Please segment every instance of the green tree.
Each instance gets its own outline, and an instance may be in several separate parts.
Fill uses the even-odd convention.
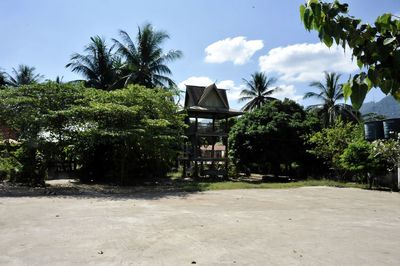
[[[327,164],[328,168],[333,168],[337,170],[341,170],[340,157],[348,146],[352,142],[359,140],[363,138],[363,134],[362,130],[360,126],[349,123],[345,123],[338,118],[332,126],[328,128],[324,128],[320,131],[310,135],[308,141],[311,146],[308,152],[323,160]]]
[[[275,98],[270,96],[281,89],[277,88],[278,87],[272,88],[270,87],[276,82],[276,78],[268,78],[266,74],[262,72],[256,72],[252,74],[250,80],[243,79],[244,82],[247,88],[242,90],[240,95],[239,102],[248,102],[243,106],[242,110],[246,111],[250,111],[259,108],[264,104],[269,101],[277,100]]]
[[[367,181],[371,189],[372,187],[372,178],[371,173],[377,168],[379,163],[377,159],[373,156],[372,151],[372,145],[364,140],[360,139],[356,141],[351,143],[350,143],[340,156],[340,164],[343,169],[350,171],[354,174],[358,176],[359,181],[363,182]]]
[[[11,86],[15,87],[19,87],[23,85],[35,84],[40,82],[43,78],[43,75],[35,73],[36,68],[34,67],[30,67],[26,65],[20,64],[17,69],[13,68],[12,73],[12,75],[8,75],[8,84]]]
[[[315,30],[319,33],[319,37],[329,48],[334,42],[338,45],[344,46],[342,48],[350,47],[354,58],[356,58],[361,71],[349,80],[344,87],[344,95],[346,98],[350,97],[354,108],[359,109],[363,102],[368,91],[373,87],[380,88],[383,93],[392,95],[400,101],[400,20],[391,14],[386,13],[378,17],[374,24],[361,23],[361,20],[353,17],[348,14],[348,4],[341,4],[338,0],[332,3],[328,3],[316,0],[310,0],[305,4],[300,6],[300,15],[306,29],[309,30]]]
[[[167,77],[173,73],[166,64],[182,57],[182,52],[178,50],[172,50],[165,53],[161,47],[164,41],[170,37],[166,32],[155,30],[151,24],[145,24],[141,27],[138,27],[138,32],[134,41],[131,38],[128,33],[124,31],[120,30],[121,41],[113,39],[117,48],[119,54],[123,60],[123,71],[122,71],[125,84],[137,84],[145,86],[149,88],[160,87],[167,88],[174,84],[171,78]]]
[[[48,166],[53,162],[74,161],[79,165],[78,173],[83,181],[105,181],[123,184],[131,184],[147,178],[156,178],[163,177],[170,168],[177,154],[179,148],[183,125],[183,115],[178,114],[176,105],[170,100],[172,94],[162,89],[150,90],[144,87],[136,85],[121,90],[107,91],[95,89],[83,89],[83,84],[58,84],[54,82],[41,84],[22,86],[17,90],[10,88],[0,89],[0,120],[2,124],[17,132],[18,140],[22,143],[17,156],[22,168],[19,181],[36,184],[42,183]]]
[[[324,127],[326,127],[333,124],[335,120],[339,117],[344,120],[357,121],[359,120],[359,113],[353,109],[351,105],[340,103],[337,102],[345,98],[342,91],[342,86],[339,81],[341,75],[333,72],[331,73],[325,72],[325,78],[324,83],[315,81],[309,84],[310,86],[318,89],[318,92],[308,92],[304,95],[303,99],[313,98],[317,100],[321,101],[321,103],[309,106],[309,110],[314,110],[319,116]]]
[[[66,66],[67,68],[71,68],[72,71],[83,75],[86,79],[86,86],[106,90],[111,90],[117,88],[119,79],[117,65],[119,60],[113,53],[113,46],[109,47],[104,39],[99,36],[90,37],[91,43],[84,48],[85,54],[74,53],[71,57],[70,62]]]
[[[318,121],[309,116],[300,105],[286,98],[283,102],[278,100],[267,102],[259,108],[247,113],[240,117],[232,128],[229,135],[230,147],[230,154],[236,167],[240,170],[250,167],[250,170],[265,173],[279,174],[281,166],[285,166],[286,170],[290,170],[291,166],[295,163],[300,164],[305,164],[307,159],[306,146],[304,139],[304,135],[311,133],[318,123]]]

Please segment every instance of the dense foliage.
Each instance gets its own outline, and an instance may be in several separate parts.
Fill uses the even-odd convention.
[[[304,139],[305,134],[310,134],[317,125],[319,121],[314,117],[309,116],[300,105],[286,98],[283,102],[278,100],[268,102],[259,108],[242,116],[232,128],[229,135],[230,147],[230,155],[233,159],[234,164],[241,170],[248,168],[253,171],[265,173],[281,174],[281,167],[288,171],[295,165],[302,165],[306,164],[309,157],[306,152],[306,145]]]
[[[328,3],[316,0],[310,0],[305,4],[300,6],[300,11],[301,19],[304,23],[306,29],[318,31],[320,40],[330,47],[334,42],[344,48],[348,47],[352,49],[352,53],[362,71],[351,79],[344,87],[344,93],[345,97],[350,97],[354,107],[358,109],[362,104],[368,91],[373,87],[380,88],[383,93],[392,95],[400,101],[400,21],[391,14],[387,13],[378,17],[373,25],[366,23],[362,23],[361,20],[348,15],[348,4],[341,4],[338,0],[332,3]]]
[[[110,181],[123,184],[133,183],[147,178],[162,177],[172,164],[180,140],[183,123],[182,117],[177,114],[176,106],[171,100],[171,94],[162,90],[150,90],[144,87],[132,85],[125,89],[113,91],[107,91],[92,89],[83,89],[81,85],[47,83],[33,86],[23,86],[17,90],[9,88],[0,91],[0,118],[2,123],[17,132],[23,153],[26,158],[22,158],[21,164],[28,167],[22,176],[29,177],[29,171],[36,175],[29,180],[44,178],[43,171],[56,162],[73,162],[78,165],[78,173],[83,181]]]
[[[340,157],[349,144],[360,139],[362,139],[363,135],[362,130],[360,126],[349,123],[345,123],[341,120],[337,120],[333,126],[323,129],[309,136],[308,142],[311,146],[309,152],[314,155],[318,158],[322,159],[328,168],[340,169]]]

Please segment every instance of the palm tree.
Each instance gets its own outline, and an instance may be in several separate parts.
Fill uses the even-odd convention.
[[[276,98],[270,96],[281,89],[277,87],[271,88],[271,86],[277,81],[276,78],[268,78],[267,75],[262,72],[256,72],[251,75],[251,80],[242,79],[248,88],[241,91],[240,95],[243,96],[238,100],[241,102],[246,101],[247,103],[241,109],[245,111],[250,111],[261,107],[265,103],[269,101],[276,100]]]
[[[90,37],[91,43],[85,47],[84,52],[87,54],[74,53],[71,57],[70,62],[66,66],[67,68],[71,68],[73,72],[82,74],[86,79],[86,86],[99,89],[110,90],[116,88],[119,79],[115,65],[117,59],[113,52],[113,47],[108,47],[104,39],[99,36]]]
[[[342,84],[339,84],[339,80],[341,75],[333,72],[331,73],[324,71],[325,77],[324,83],[319,82],[315,81],[309,85],[318,89],[318,92],[308,92],[304,95],[303,99],[314,98],[321,101],[321,103],[309,106],[308,109],[316,112],[321,119],[323,126],[326,127],[333,124],[335,120],[339,117],[345,120],[352,121],[359,121],[359,112],[355,111],[351,105],[346,104],[337,102],[344,99],[344,95],[342,89]]]
[[[7,76],[6,72],[4,72],[0,70],[0,87],[3,86],[7,85]]]
[[[20,64],[17,69],[13,68],[12,73],[14,75],[6,75],[8,76],[8,80],[7,82],[10,86],[17,87],[24,85],[26,85],[38,83],[43,79],[43,75],[35,73],[36,68],[34,67],[30,67],[26,65]]]
[[[161,46],[166,39],[169,39],[169,35],[163,31],[158,31],[153,28],[151,24],[145,24],[141,27],[138,27],[138,32],[134,42],[130,37],[128,33],[124,31],[120,30],[121,41],[114,39],[113,40],[117,48],[117,51],[124,61],[123,68],[123,76],[125,85],[133,83],[142,85],[151,88],[157,87],[157,86],[166,88],[176,84],[167,76],[172,75],[171,71],[166,64],[182,57],[182,52],[178,50],[171,50],[165,54]]]

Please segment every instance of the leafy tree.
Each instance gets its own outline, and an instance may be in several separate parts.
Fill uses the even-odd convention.
[[[270,95],[280,90],[278,87],[272,88],[270,87],[276,82],[276,78],[268,78],[266,74],[261,72],[256,72],[251,75],[251,80],[242,79],[248,88],[241,91],[241,98],[238,100],[242,102],[246,101],[247,103],[243,106],[242,110],[246,111],[250,111],[259,108],[264,104],[269,101],[277,100]]]
[[[305,4],[300,6],[300,15],[306,29],[318,31],[320,40],[330,47],[334,42],[344,48],[351,47],[353,55],[356,59],[361,70],[359,74],[355,75],[344,87],[344,95],[346,98],[350,97],[353,105],[358,110],[361,106],[367,93],[373,87],[379,87],[383,93],[392,95],[398,100],[400,100],[400,20],[394,17],[392,14],[386,13],[378,17],[373,25],[366,23],[361,23],[361,20],[348,15],[348,4],[341,4],[338,0],[332,3],[328,3],[316,0],[310,0]]]
[[[331,73],[325,72],[325,79],[324,83],[315,81],[315,82],[310,83],[310,86],[317,88],[319,92],[308,92],[304,95],[303,99],[314,98],[322,102],[322,103],[314,105],[309,106],[309,109],[313,110],[317,113],[321,120],[324,127],[326,127],[333,124],[335,120],[339,117],[345,120],[354,121],[359,121],[359,113],[353,110],[352,106],[347,104],[337,103],[344,98],[341,86],[342,86],[339,81],[341,75],[333,72]]]
[[[177,107],[170,99],[172,94],[160,89],[151,90],[140,86],[130,86],[124,89],[112,91],[108,91],[93,89],[83,89],[82,84],[58,84],[53,82],[48,83],[21,87],[17,90],[10,88],[0,90],[0,121],[18,133],[18,139],[21,143],[18,158],[22,168],[19,181],[37,183],[41,183],[46,175],[46,170],[53,162],[74,161],[79,165],[78,173],[83,181],[104,181],[125,184],[131,184],[147,178],[163,177],[170,168],[178,150],[183,126],[183,117],[177,113]]]
[[[359,125],[355,125],[350,123],[345,123],[340,119],[334,122],[333,127],[325,128],[309,136],[308,142],[311,146],[309,153],[313,154],[318,158],[322,159],[329,168],[333,168],[337,170],[341,170],[340,157],[349,144],[355,141],[363,138],[363,134],[362,129]]]
[[[19,87],[23,85],[27,85],[39,83],[43,78],[43,75],[35,73],[36,68],[34,67],[30,67],[26,65],[20,64],[17,69],[13,68],[12,73],[12,75],[8,75],[8,84],[11,86],[15,87]]]
[[[53,112],[65,109],[82,101],[82,90],[81,86],[68,84],[63,85],[54,83],[26,85],[22,86],[17,89],[11,88],[0,90],[0,123],[4,126],[15,132],[20,142],[19,148],[14,153],[14,157],[7,157],[2,156],[3,159],[12,158],[5,160],[10,162],[11,159],[16,160],[18,166],[19,172],[11,179],[17,182],[29,183],[33,185],[42,184],[46,174],[46,165],[48,161],[52,159],[50,155],[43,148],[48,141],[46,137],[46,129],[45,125]],[[59,127],[63,128],[62,122],[58,122]]]
[[[71,68],[72,71],[83,75],[86,79],[86,86],[99,89],[110,90],[118,87],[118,83],[119,79],[117,66],[119,60],[113,53],[113,46],[109,47],[104,39],[99,36],[90,37],[91,43],[84,48],[85,54],[74,53],[71,57],[71,62],[66,65],[67,68]]]
[[[351,171],[352,173],[356,174],[361,182],[367,181],[371,189],[372,187],[372,180],[371,172],[378,168],[379,162],[377,158],[373,156],[372,151],[372,145],[364,140],[360,139],[356,141],[351,143],[350,143],[340,156],[340,163],[341,167],[345,170]]]
[[[230,147],[230,155],[233,159],[234,164],[241,170],[248,168],[253,171],[257,171],[265,173],[270,172],[278,175],[283,164],[289,171],[293,163],[302,164],[306,163],[307,158],[306,147],[304,136],[311,133],[313,128],[318,124],[317,120],[307,114],[302,107],[293,101],[286,99],[283,102],[278,100],[267,102],[259,108],[245,114],[237,120],[236,124],[232,128],[229,135]]]
[[[139,84],[150,88],[159,87],[167,88],[175,83],[168,76],[172,74],[167,64],[168,63],[180,58],[182,56],[182,52],[178,50],[172,50],[165,53],[161,47],[164,41],[170,37],[166,32],[155,30],[151,24],[145,24],[141,27],[138,27],[138,32],[134,41],[132,40],[128,33],[124,31],[120,30],[121,41],[113,39],[117,48],[117,50],[123,60],[123,74],[125,85],[130,84]]]

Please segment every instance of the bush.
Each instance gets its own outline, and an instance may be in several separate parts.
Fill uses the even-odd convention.
[[[335,170],[340,170],[341,168],[340,157],[343,153],[350,143],[363,139],[363,135],[361,127],[357,125],[350,123],[345,123],[341,120],[337,120],[333,126],[328,128],[325,128],[320,131],[310,135],[308,138],[308,142],[311,146],[308,152],[316,156],[317,158],[322,159],[327,166],[328,169],[331,168]]]
[[[364,140],[357,140],[356,142],[350,143],[343,153],[340,157],[340,163],[342,168],[349,171],[359,179],[357,180],[363,183],[368,183],[372,188],[372,180],[371,173],[377,169],[379,163],[377,159],[372,155],[372,145]]]

